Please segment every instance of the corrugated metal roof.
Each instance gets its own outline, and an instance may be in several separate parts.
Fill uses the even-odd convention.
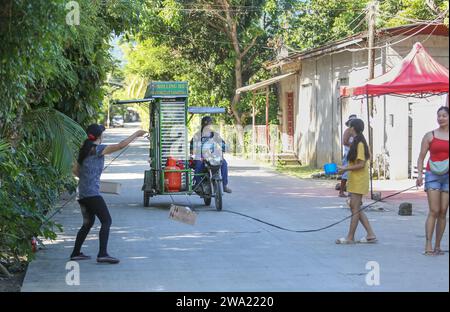
[[[239,94],[244,92],[257,90],[275,83],[279,81],[295,74],[295,72],[290,72],[292,73],[289,73],[274,77],[254,84],[240,88],[236,90],[236,94]]]

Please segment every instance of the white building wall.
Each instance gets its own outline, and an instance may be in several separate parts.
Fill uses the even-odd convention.
[[[297,107],[295,121],[296,126],[294,140],[298,157],[303,164],[310,165],[315,165],[316,161],[316,133],[317,127],[316,104],[316,93],[314,88],[316,76],[316,65],[314,61],[309,61],[303,63],[297,86],[298,90]]]

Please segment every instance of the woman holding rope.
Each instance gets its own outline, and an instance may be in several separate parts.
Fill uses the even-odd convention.
[[[83,224],[77,235],[74,248],[70,258],[73,261],[90,259],[91,257],[83,254],[80,249],[95,221],[95,216],[97,216],[101,223],[101,228],[99,234],[99,252],[97,258],[97,262],[114,264],[119,263],[119,259],[110,256],[107,252],[107,247],[110,227],[112,220],[107,206],[103,198],[100,194],[100,179],[104,166],[104,155],[111,154],[124,148],[137,138],[145,135],[148,132],[141,130],[137,131],[126,139],[117,144],[107,145],[102,144],[103,140],[103,133],[105,129],[102,125],[92,124],[87,129],[88,138],[84,142],[79,152],[79,156],[73,168],[73,173],[79,178],[78,193],[78,201],[80,205],[83,218]]]
[[[418,171],[417,186],[423,186],[423,164],[426,154],[430,152],[429,160],[426,167],[425,180],[425,190],[427,193],[429,208],[429,213],[427,218],[425,227],[426,235],[426,242],[424,255],[431,256],[444,254],[440,246],[446,225],[446,217],[449,205],[449,175],[448,171],[449,167],[449,108],[444,106],[437,111],[437,121],[440,127],[432,131],[427,133],[423,138],[417,164]],[[435,246],[433,250],[432,244],[433,232],[436,227],[436,235]]]
[[[369,192],[369,172],[368,168],[370,159],[370,153],[368,145],[363,134],[364,128],[364,122],[360,119],[353,119],[350,123],[350,132],[354,139],[350,147],[348,154],[349,165],[344,167],[339,168],[340,173],[349,171],[347,191],[351,194],[350,205],[352,214],[349,231],[346,237],[336,240],[336,244],[351,244],[355,243],[355,233],[359,222],[361,222],[367,232],[368,235],[356,242],[361,243],[375,243],[377,240],[376,236],[372,229],[368,219],[364,212],[361,209],[362,197]]]

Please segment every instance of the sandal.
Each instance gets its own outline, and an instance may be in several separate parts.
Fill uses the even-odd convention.
[[[428,256],[436,256],[436,253],[432,250],[428,250],[424,252],[423,255]]]
[[[445,253],[442,249],[438,248],[434,250],[434,254],[437,255],[445,255]]]
[[[361,238],[361,239],[357,241],[357,243],[366,244],[372,244],[377,242],[377,238],[376,237],[370,238],[365,237]]]
[[[346,238],[339,238],[341,239],[337,239],[335,242],[336,244],[340,244],[344,245],[349,244],[355,244],[355,241],[351,240],[347,240]]]

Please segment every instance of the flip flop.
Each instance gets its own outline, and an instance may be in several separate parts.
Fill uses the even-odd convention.
[[[426,251],[423,253],[422,254],[426,256],[436,256],[436,253],[433,251],[430,250]]]
[[[351,240],[347,240],[346,238],[341,238],[339,239],[338,239],[334,242],[337,244],[345,245],[350,244],[355,244],[355,241]]]
[[[439,249],[435,249],[434,252],[435,255],[445,255],[445,253],[442,249],[438,248]]]
[[[373,244],[377,242],[377,237],[368,239],[367,237],[365,237],[361,238],[361,239],[357,241],[357,243],[366,244]]]

